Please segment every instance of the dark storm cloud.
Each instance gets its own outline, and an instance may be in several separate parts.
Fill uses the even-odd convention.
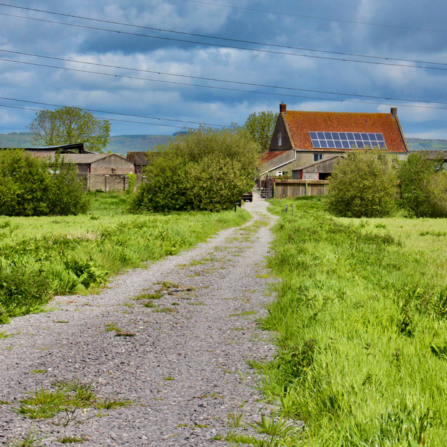
[[[100,19],[181,31],[313,49],[447,63],[446,33],[442,31],[447,4],[438,0],[428,3],[421,1],[349,0],[342,2],[327,0],[313,2],[280,0],[273,4],[269,1],[227,0],[228,4],[247,8],[274,9],[287,15],[226,8],[176,0],[139,0],[130,2],[122,0],[81,0],[74,2],[23,0],[17,5]],[[447,94],[444,88],[447,72],[392,66],[370,65],[221,48],[128,35],[1,16],[0,48],[125,67],[247,82],[337,92],[447,102]],[[106,73],[186,83],[190,85],[178,85],[29,66],[0,61],[3,77],[1,96],[121,112],[204,122],[222,123],[243,122],[251,111],[276,110],[283,99],[292,108],[307,110],[361,111],[387,111],[389,106],[343,102],[330,102],[328,98],[362,101],[361,98],[226,84],[109,68],[89,66],[0,53],[0,57]],[[397,106],[406,133],[447,138],[445,127],[447,110],[420,109],[399,107],[400,101],[385,101]],[[0,12],[68,23],[189,40],[225,44],[223,41],[167,33],[50,15],[0,6]],[[23,130],[32,117],[33,112],[1,108],[2,132]],[[172,133],[175,129],[114,122],[113,133]],[[197,84],[274,93],[269,95],[194,87],[190,84]],[[394,25],[401,28],[373,26],[335,21],[340,20]],[[331,18],[335,20],[320,20],[298,17],[293,14]],[[231,46],[264,48],[256,45],[227,42]],[[296,50],[307,55],[325,54]],[[431,29],[436,31],[425,31],[405,28]],[[1,99],[0,104],[15,104]]]

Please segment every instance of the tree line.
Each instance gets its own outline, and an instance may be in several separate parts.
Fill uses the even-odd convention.
[[[426,154],[418,152],[410,153],[406,160],[400,160],[386,153],[357,151],[345,154],[345,159],[336,165],[330,179],[328,202],[329,209],[334,215],[359,218],[364,217],[385,217],[400,213],[405,217],[427,217],[432,218],[447,217],[447,173],[444,169],[444,156],[432,159]]]

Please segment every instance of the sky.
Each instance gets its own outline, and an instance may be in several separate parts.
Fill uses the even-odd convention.
[[[199,123],[226,126],[232,123],[243,124],[251,112],[279,111],[279,103],[286,102],[288,110],[388,113],[391,107],[396,107],[406,137],[447,139],[447,29],[445,25],[447,6],[446,1],[398,0],[314,0],[224,0],[79,0],[75,2],[63,0],[5,0],[0,7],[0,68],[2,75],[0,94],[0,133],[24,132],[38,110],[56,107],[15,101],[20,100],[97,110],[96,117],[124,121],[112,121],[112,135],[150,134],[169,135],[185,127],[197,127]],[[11,5],[82,17],[70,17],[4,6]],[[75,61],[106,65],[110,67],[84,64]],[[85,18],[132,25],[100,22]],[[60,60],[38,57],[34,55],[65,59]],[[194,79],[187,76],[215,79]]]

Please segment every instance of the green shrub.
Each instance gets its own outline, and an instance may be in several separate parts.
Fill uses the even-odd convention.
[[[56,174],[53,176],[49,199],[50,214],[59,215],[75,215],[87,212],[90,207],[91,201],[89,196],[85,194],[85,184],[84,180],[78,178],[78,171],[74,164],[65,162],[62,155],[61,157],[56,157],[52,164],[52,169]]]
[[[353,152],[346,155],[345,159],[335,166],[329,187],[328,202],[328,208],[333,214],[346,217],[382,217],[390,215],[395,209],[398,190],[398,182],[395,167],[392,158],[388,155],[375,152]]]
[[[50,212],[48,200],[51,193],[52,179],[52,174],[47,170],[46,162],[42,159],[33,157],[29,154],[18,150],[0,150],[0,214],[11,216],[37,216],[46,215]]]
[[[84,193],[84,182],[78,179],[75,165],[63,162],[63,158],[58,156],[50,163],[45,159],[34,157],[22,150],[0,150],[0,214],[13,216],[69,215],[87,211],[89,207],[90,201]],[[56,172],[54,176],[51,171]]]
[[[203,127],[180,136],[166,145],[153,158],[153,162],[146,168],[145,173],[148,182],[141,185],[129,204],[130,212],[152,211],[159,212],[192,210],[201,211],[218,211],[230,209],[245,191],[251,189],[256,173],[257,148],[246,130],[235,127],[221,130]]]
[[[136,185],[137,175],[135,174],[126,174],[128,178],[128,187],[126,191],[127,194],[131,194],[134,192]]]
[[[4,324],[8,322],[10,317],[14,317],[37,311],[47,302],[50,294],[50,286],[48,278],[36,269],[13,265],[9,267],[4,267],[0,268],[0,324]]]
[[[400,204],[402,208],[406,210],[410,216],[419,217],[447,217],[447,173],[442,171],[443,159],[429,159],[427,155],[416,152],[409,155],[406,161],[401,162],[398,172],[401,196]]]

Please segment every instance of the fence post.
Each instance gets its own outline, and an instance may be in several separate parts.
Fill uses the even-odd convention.
[[[308,194],[308,184],[306,181],[305,186],[305,196],[309,195]]]

